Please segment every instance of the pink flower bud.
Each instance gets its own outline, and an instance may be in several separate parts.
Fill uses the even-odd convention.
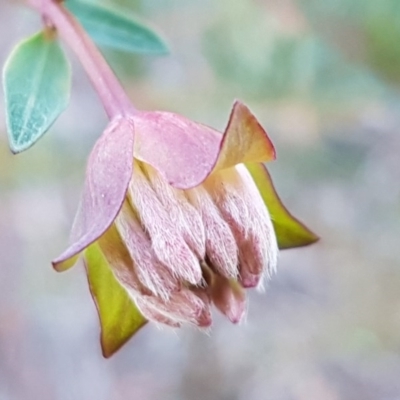
[[[246,311],[246,295],[244,290],[236,280],[231,279],[229,280],[215,273],[210,289],[212,300],[216,307],[233,323],[237,323],[241,321]]]
[[[209,310],[209,302],[195,294],[195,293],[188,289],[182,289],[181,291],[173,293],[167,301],[154,296],[139,296],[135,298],[136,303],[143,313],[148,319],[153,317],[149,314],[146,315],[146,310],[152,309],[155,310],[174,324],[188,323],[202,327],[211,325],[211,320]]]
[[[187,323],[200,327],[211,326],[211,304],[215,305],[234,324],[242,320],[246,310],[245,288],[261,286],[263,277],[269,277],[276,270],[278,246],[274,228],[264,200],[272,195],[272,206],[285,217],[285,246],[309,244],[318,239],[288,213],[281,203],[274,190],[268,174],[258,171],[259,180],[268,185],[266,193],[256,185],[248,170],[255,166],[264,168],[262,163],[275,159],[275,150],[267,135],[246,106],[236,102],[224,134],[175,114],[163,112],[139,112],[131,116],[118,118],[111,123],[97,143],[90,157],[82,201],[71,236],[71,245],[53,264],[60,271],[72,266],[81,251],[96,240],[124,295],[128,303],[132,300],[146,319],[174,327]]]
[[[115,222],[116,227],[120,234],[130,255],[135,273],[143,286],[149,289],[153,294],[162,298],[167,299],[172,291],[177,291],[180,287],[180,282],[169,269],[158,260],[155,255],[152,246],[151,238],[145,233],[130,204],[125,202]]]
[[[148,164],[145,168],[146,174],[151,184],[166,212],[168,213],[176,228],[189,246],[199,259],[204,259],[206,250],[206,246],[205,231],[202,219],[200,214],[189,202],[183,190],[176,189],[169,185],[165,179],[153,168]]]
[[[186,192],[193,205],[198,209],[201,214],[205,228],[206,234],[206,254],[212,266],[222,275],[229,278],[238,276],[238,250],[235,239],[227,222],[222,217],[218,209],[209,194],[202,185]]]
[[[217,172],[208,178],[205,185],[224,218],[231,228],[239,250],[239,257],[240,273],[244,286],[251,287],[260,281],[255,277],[261,277],[265,272],[268,277],[276,270],[278,248],[275,233],[268,211],[247,169],[242,165],[237,165],[236,167]],[[251,274],[255,279],[248,279]]]
[[[176,227],[170,215],[164,208],[143,172],[139,164],[136,162],[132,179],[129,188],[128,198],[132,206],[137,212],[139,218],[144,228],[148,233],[151,238],[152,247],[158,260],[164,264],[178,278],[186,281],[192,284],[196,284],[200,283],[202,276],[198,258],[196,256],[185,241],[181,233]]]

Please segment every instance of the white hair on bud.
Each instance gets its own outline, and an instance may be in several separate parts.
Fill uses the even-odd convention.
[[[214,203],[210,195],[202,185],[186,191],[188,197],[192,203],[199,211],[202,217],[206,232],[206,253],[212,267],[223,276],[229,278],[238,276],[238,251],[235,239],[231,230],[226,221],[222,218],[218,209]]]
[[[200,214],[188,201],[183,191],[173,188],[155,169],[146,164],[145,171],[147,176],[161,203],[170,217],[174,222],[176,229],[180,231],[184,239],[192,250],[200,260],[204,259],[206,250],[206,246],[205,231]]]
[[[243,164],[239,164],[235,167],[239,173],[246,188],[245,192],[246,196],[247,204],[251,204],[249,207],[249,214],[253,222],[249,233],[252,237],[252,242],[255,243],[254,247],[259,250],[260,256],[264,261],[263,264],[267,273],[269,278],[276,272],[279,250],[274,227],[267,207],[263,200],[257,187],[247,168]]]
[[[206,187],[217,205],[222,215],[231,228],[239,249],[239,259],[241,279],[244,286],[253,287],[260,284],[261,277],[265,272],[268,277],[276,270],[278,248],[275,233],[269,213],[251,176],[244,165],[240,164],[235,167],[215,173],[206,181]]]
[[[129,203],[125,202],[120,212],[115,221],[115,225],[125,244],[133,261],[139,279],[145,287],[146,287],[154,294],[166,299],[168,298],[171,292],[179,289],[180,284],[170,271],[161,263],[156,259],[150,240],[147,236],[134,213]]]
[[[152,310],[156,313],[153,317],[159,316],[159,323],[161,317],[165,318],[173,324],[189,323],[198,326],[204,326],[206,321],[208,325],[211,323],[211,319],[205,320],[210,314],[209,307],[209,302],[206,302],[189,289],[183,288],[181,291],[173,293],[167,301],[166,301],[155,296],[139,296],[135,297],[135,301],[139,309],[146,313]],[[151,318],[151,316],[147,313],[147,317]]]
[[[128,197],[131,204],[137,212],[141,223],[149,234],[154,252],[159,261],[165,265],[178,279],[187,281],[192,284],[196,284],[200,282],[202,278],[201,270],[198,259],[189,247],[178,229],[168,213],[163,206],[140,167],[140,164],[136,162],[134,168],[133,176],[128,191]]]
[[[98,239],[98,243],[104,255],[108,262],[115,277],[126,290],[133,293],[147,294],[151,293],[149,289],[145,287],[139,278],[132,259],[127,248],[114,224]]]
[[[161,312],[149,302],[147,301],[145,297],[137,297],[133,299],[139,310],[145,318],[156,323],[165,325],[176,328],[181,326],[180,323],[168,317]]]

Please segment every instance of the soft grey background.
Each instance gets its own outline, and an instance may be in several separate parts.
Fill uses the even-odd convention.
[[[106,122],[102,108],[73,56],[74,71],[73,92],[69,108],[44,138],[29,151],[15,157],[8,151],[2,106],[0,120],[0,400],[153,400],[157,399],[276,400],[400,400],[400,223],[399,108],[400,59],[398,42],[400,13],[398,0],[333,0],[328,2],[283,0],[152,0],[124,1],[118,5],[149,20],[164,33],[172,47],[171,57],[137,57],[109,51],[105,52],[138,108],[172,110],[223,130],[235,97],[247,103],[270,133],[278,151],[278,160],[270,166],[278,190],[290,209],[323,238],[315,247],[281,252],[278,272],[264,293],[251,292],[247,321],[239,326],[231,325],[216,313],[212,331],[208,335],[190,328],[174,331],[147,326],[110,360],[102,359],[99,346],[97,315],[89,294],[82,266],[60,275],[51,270],[50,262],[64,247],[83,183],[85,160]],[[2,65],[15,42],[39,28],[40,19],[17,2],[0,0],[0,61]]]

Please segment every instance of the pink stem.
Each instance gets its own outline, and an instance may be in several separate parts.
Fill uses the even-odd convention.
[[[119,115],[135,112],[134,107],[114,73],[96,46],[82,27],[58,0],[28,0],[31,5],[39,11],[43,18],[50,26],[54,26],[59,34],[75,53],[86,71],[103,104],[105,110],[110,120]]]

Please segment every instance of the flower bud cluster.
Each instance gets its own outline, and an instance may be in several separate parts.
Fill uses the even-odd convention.
[[[278,249],[274,229],[267,209],[251,176],[243,164],[214,172],[200,185],[191,189],[184,190],[173,188],[151,165],[135,160],[133,174],[124,204],[112,226],[99,241],[101,247],[116,277],[127,290],[144,316],[150,320],[173,326],[180,326],[183,322],[203,327],[211,325],[211,305],[213,304],[235,324],[243,318],[246,308],[246,298],[244,288],[261,287],[264,275],[269,277],[276,269]]]

